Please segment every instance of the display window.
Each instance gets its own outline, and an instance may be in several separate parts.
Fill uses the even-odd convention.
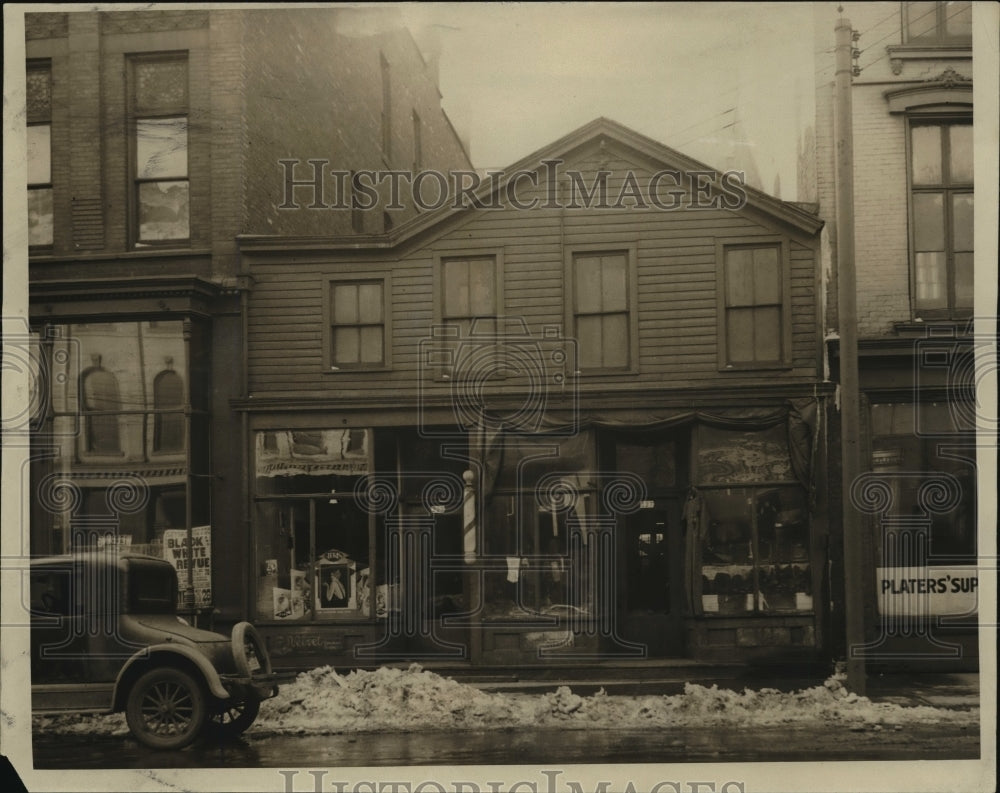
[[[504,440],[503,456],[494,491],[480,510],[486,525],[485,538],[484,608],[486,619],[505,621],[544,617],[593,616],[593,588],[586,579],[592,575],[587,527],[588,513],[593,513],[595,452],[592,432],[583,432],[570,438],[512,437]]]
[[[733,431],[704,427],[699,427],[696,463],[698,519],[698,546],[701,568],[701,610],[707,615],[736,615],[811,611],[813,607],[810,556],[810,526],[807,495],[804,488],[794,479],[784,426],[760,431]]]

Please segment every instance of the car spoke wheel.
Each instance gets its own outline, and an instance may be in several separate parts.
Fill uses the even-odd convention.
[[[259,712],[260,704],[260,699],[253,695],[248,695],[243,701],[219,701],[216,708],[211,715],[210,720],[215,735],[223,739],[233,739],[243,734],[254,722]]]
[[[207,719],[207,709],[205,697],[201,685],[187,673],[176,668],[164,667],[151,670],[140,677],[129,692],[126,708],[126,719],[131,732],[142,743],[155,749],[179,749],[191,743],[201,731]]]

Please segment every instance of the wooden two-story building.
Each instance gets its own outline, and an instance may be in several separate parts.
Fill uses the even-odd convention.
[[[826,446],[832,391],[824,378],[818,217],[807,207],[771,198],[612,121],[599,118],[498,174],[421,177],[422,214],[381,234],[346,237],[240,236],[241,277],[246,280],[246,398],[232,404],[243,418],[245,453],[243,523],[252,561],[244,593],[247,615],[262,628],[278,666],[365,665],[403,658],[520,665],[651,657],[799,660],[823,655],[829,644],[831,598]],[[445,186],[459,189],[446,203],[435,196]]]

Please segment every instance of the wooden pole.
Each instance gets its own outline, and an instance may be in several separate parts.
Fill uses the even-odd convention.
[[[836,193],[836,222],[840,364],[840,397],[842,469],[842,497],[846,643],[848,688],[861,696],[865,693],[865,668],[862,647],[864,643],[862,523],[860,514],[851,501],[852,484],[861,472],[860,423],[860,402],[858,378],[853,176],[853,144],[852,123],[853,33],[849,20],[841,16],[836,25],[835,87]]]

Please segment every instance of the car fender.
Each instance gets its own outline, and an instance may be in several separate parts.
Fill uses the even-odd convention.
[[[129,675],[129,671],[137,664],[147,662],[154,654],[168,654],[182,657],[193,663],[200,672],[210,694],[220,699],[227,699],[231,696],[223,685],[218,673],[212,663],[202,654],[194,649],[183,645],[167,643],[162,643],[150,646],[132,656],[119,672],[116,678],[113,702],[117,705],[120,701],[120,687],[124,679]]]

